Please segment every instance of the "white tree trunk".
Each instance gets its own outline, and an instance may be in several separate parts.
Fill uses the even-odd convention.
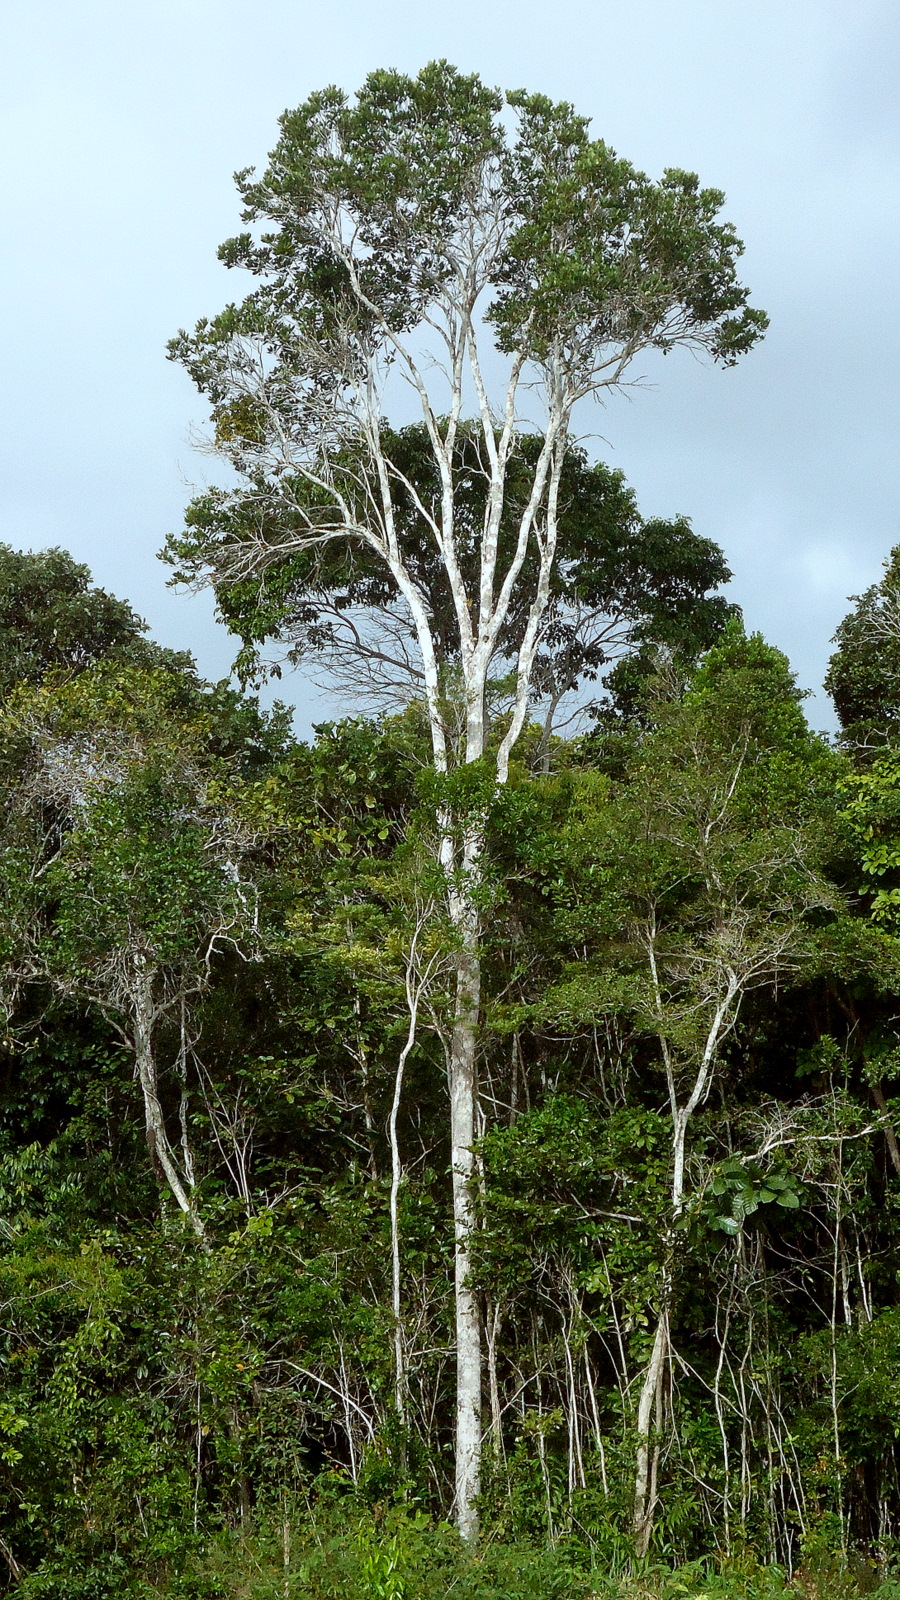
[[[724,992],[715,1006],[688,1100],[679,1106],[675,1069],[666,1028],[664,1008],[656,955],[656,929],[654,920],[646,948],[657,1008],[659,1042],[666,1072],[672,1127],[672,1221],[674,1225],[684,1211],[686,1142],[690,1119],[709,1087],[718,1048],[735,1015],[741,989],[737,973],[728,967],[723,982]],[[664,1370],[671,1349],[670,1314],[672,1280],[672,1234],[667,1239],[661,1289],[661,1306],[655,1338],[638,1405],[634,1525],[636,1554],[643,1557],[649,1548],[657,1497],[656,1476],[658,1445],[650,1446],[651,1421],[655,1402],[657,1429],[661,1427]]]
[[[205,1229],[178,1171],[171,1145],[166,1132],[164,1115],[159,1097],[153,1039],[153,1009],[149,991],[149,980],[142,975],[131,997],[133,1021],[133,1041],[137,1074],[144,1102],[146,1137],[154,1172],[164,1177],[180,1209],[188,1218],[201,1244],[206,1244]]]
[[[403,1334],[401,1315],[401,1270],[399,1208],[399,1192],[403,1174],[397,1128],[406,1063],[415,1043],[418,1012],[418,992],[413,977],[416,939],[414,939],[407,970],[406,987],[409,1018],[407,1037],[399,1055],[395,1076],[394,1092],[388,1126],[391,1155],[390,1220],[391,1232],[392,1282],[392,1308],[394,1324],[395,1382],[395,1407],[399,1423],[404,1425],[406,1418],[406,1382]]]
[[[482,1371],[481,1326],[477,1295],[471,1285],[471,1243],[475,1220],[474,1193],[474,1142],[477,1077],[476,1047],[481,991],[481,965],[476,911],[468,893],[457,909],[460,948],[458,953],[455,1014],[450,1044],[449,1081],[451,1107],[451,1156],[453,1188],[457,1369],[455,1493],[455,1516],[462,1538],[473,1544],[477,1538],[482,1436]]]
[[[635,1546],[638,1557],[646,1555],[652,1533],[656,1496],[655,1456],[658,1446],[651,1447],[651,1425],[655,1407],[658,1427],[661,1419],[661,1401],[663,1377],[669,1348],[668,1310],[664,1306],[660,1314],[650,1359],[645,1375],[638,1406],[637,1429],[638,1438],[634,1517]]]

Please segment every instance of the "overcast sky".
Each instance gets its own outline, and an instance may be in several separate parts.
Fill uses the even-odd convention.
[[[0,440],[0,539],[22,549],[60,543],[90,565],[98,582],[133,601],[163,643],[192,649],[208,676],[227,672],[234,643],[213,620],[210,599],[173,594],[156,553],[209,464],[193,457],[187,435],[204,411],[186,376],[164,360],[166,338],[234,297],[239,287],[214,258],[217,244],[237,229],[233,170],[266,160],[280,112],[331,81],[353,91],[376,66],[414,70],[439,55],[503,88],[524,87],[571,100],[616,151],[656,177],[664,166],[688,167],[728,194],[726,213],[746,242],[743,276],[772,321],[764,346],[726,373],[679,354],[652,368],[649,387],[596,413],[597,452],[626,471],[646,515],[684,514],[725,547],[748,623],[787,651],[805,687],[819,689],[833,631],[851,595],[878,578],[882,561],[900,535],[897,269],[900,240],[900,8],[894,3],[777,0],[453,0],[453,4],[299,0],[35,0],[6,3],[0,57],[0,131],[5,245],[0,258],[4,414]],[[298,729],[321,713],[297,683]],[[832,722],[823,696],[810,709],[819,727]]]

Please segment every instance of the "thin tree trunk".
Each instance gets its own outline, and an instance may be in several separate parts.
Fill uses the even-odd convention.
[[[676,1223],[685,1207],[685,1171],[687,1131],[694,1111],[709,1089],[717,1051],[733,1015],[741,991],[736,971],[728,969],[725,991],[716,1004],[688,1099],[680,1106],[678,1102],[675,1066],[664,1021],[664,1003],[658,968],[656,944],[657,932],[654,912],[649,928],[646,949],[657,1009],[659,1042],[666,1073],[672,1129],[672,1221]],[[671,1345],[669,1318],[671,1298],[672,1235],[666,1242],[662,1273],[661,1306],[655,1338],[638,1405],[634,1519],[635,1546],[638,1556],[646,1555],[652,1534],[657,1491],[658,1444],[651,1454],[650,1437],[654,1401],[656,1405],[658,1429],[662,1422],[662,1376]]]
[[[843,1462],[840,1432],[837,1345],[837,1308],[842,1240],[842,1217],[843,1147],[840,1141],[837,1148],[838,1163],[835,1196],[835,1213],[832,1270],[830,1329],[830,1394],[835,1465],[835,1489],[841,1553],[845,1558],[847,1549],[843,1486]]]
[[[358,991],[354,998],[354,1005],[356,1036],[356,1047],[354,1054],[359,1064],[362,1090],[362,1104],[369,1151],[369,1173],[374,1182],[378,1180],[378,1172],[375,1139],[375,1119],[372,1113],[368,1053],[362,1037],[361,1022],[361,1004]]]
[[[518,1092],[520,1048],[518,1032],[512,1034],[510,1065],[510,1088],[509,1121],[511,1127],[516,1120],[518,1112]]]
[[[394,1322],[395,1384],[395,1407],[399,1422],[404,1424],[406,1416],[405,1396],[406,1392],[403,1334],[401,1316],[401,1271],[398,1199],[402,1175],[397,1126],[406,1062],[416,1040],[418,997],[412,980],[411,966],[415,953],[413,949],[407,974],[407,998],[409,1009],[409,1023],[407,1037],[399,1054],[395,1077],[394,1093],[389,1120],[389,1137],[391,1154],[390,1222],[391,1232],[392,1282],[392,1310]]]
[[[22,1570],[21,1566],[13,1554],[5,1540],[0,1534],[0,1552],[8,1567],[14,1582],[18,1582],[22,1575]]]
[[[144,1101],[146,1135],[152,1165],[156,1174],[164,1177],[180,1209],[188,1218],[199,1240],[206,1245],[205,1230],[178,1172],[166,1131],[164,1116],[159,1098],[152,1032],[153,1014],[149,994],[149,981],[141,981],[132,997],[133,1011],[133,1041],[137,1073]]]
[[[900,1150],[894,1130],[888,1116],[888,1109],[883,1090],[880,1084],[873,1084],[871,1088],[871,1093],[877,1107],[882,1114],[882,1125],[890,1159],[896,1173],[900,1176]]]
[[[638,1556],[646,1556],[652,1532],[655,1503],[655,1483],[651,1485],[651,1427],[654,1405],[657,1401],[669,1345],[668,1312],[665,1306],[660,1314],[650,1359],[644,1378],[638,1407],[637,1428],[638,1438],[634,1517],[635,1545]]]
[[[609,1494],[606,1467],[605,1451],[595,1385],[593,1380],[588,1349],[585,1344],[583,1355],[586,1386],[591,1406],[591,1412],[594,1425],[595,1441],[598,1453],[603,1491],[606,1498]]]
[[[562,1336],[566,1367],[566,1384],[567,1390],[566,1403],[568,1438],[568,1492],[570,1512],[576,1487],[585,1487],[586,1481],[584,1467],[575,1365],[572,1352],[572,1338],[580,1310],[573,1286],[570,1282],[567,1286],[569,1302],[569,1317],[563,1316]]]
[[[498,1299],[490,1307],[487,1321],[486,1338],[491,1420],[491,1430],[494,1448],[499,1456],[505,1457],[502,1434],[502,1416],[497,1365],[497,1349],[501,1320],[501,1304]]]
[[[340,1348],[340,1390],[338,1391],[344,1407],[344,1423],[350,1458],[350,1471],[354,1483],[358,1482],[358,1474],[359,1470],[356,1447],[352,1403],[349,1388],[344,1349],[341,1343]]]
[[[726,1552],[730,1553],[731,1543],[730,1517],[731,1513],[731,1470],[727,1429],[725,1423],[722,1395],[722,1378],[732,1310],[732,1288],[729,1284],[729,1294],[724,1315],[724,1328],[720,1329],[721,1300],[717,1294],[715,1325],[715,1335],[719,1350],[713,1385],[713,1398],[722,1447],[724,1491],[723,1496],[723,1510]]]

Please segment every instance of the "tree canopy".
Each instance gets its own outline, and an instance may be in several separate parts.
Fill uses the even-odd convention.
[[[89,570],[61,549],[22,553],[0,544],[0,671],[5,692],[22,681],[39,682],[49,671],[76,673],[93,662],[113,658],[157,665],[184,666],[186,658],[164,650],[146,639],[146,625],[128,605],[91,584]]]

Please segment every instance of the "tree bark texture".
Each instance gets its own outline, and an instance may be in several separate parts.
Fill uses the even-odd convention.
[[[657,1446],[651,1446],[651,1427],[655,1408],[657,1429],[661,1421],[663,1376],[669,1348],[668,1310],[664,1307],[660,1313],[650,1359],[644,1378],[638,1407],[637,1428],[638,1438],[634,1517],[635,1546],[637,1555],[641,1557],[646,1555],[652,1533],[656,1496],[656,1482],[655,1461]]]
[[[457,1370],[455,1508],[460,1533],[469,1543],[477,1540],[480,1484],[482,1380],[481,1325],[477,1295],[471,1284],[471,1243],[474,1226],[474,1115],[477,1080],[476,1046],[481,983],[481,967],[476,933],[460,951],[457,968],[456,1009],[450,1049],[451,1146],[453,1184]]]
[[[138,983],[132,996],[133,1038],[136,1067],[144,1104],[146,1137],[154,1173],[166,1181],[180,1209],[189,1220],[198,1239],[205,1244],[205,1229],[178,1171],[166,1130],[163,1110],[159,1097],[155,1055],[153,1045],[153,1009],[148,980]]]

